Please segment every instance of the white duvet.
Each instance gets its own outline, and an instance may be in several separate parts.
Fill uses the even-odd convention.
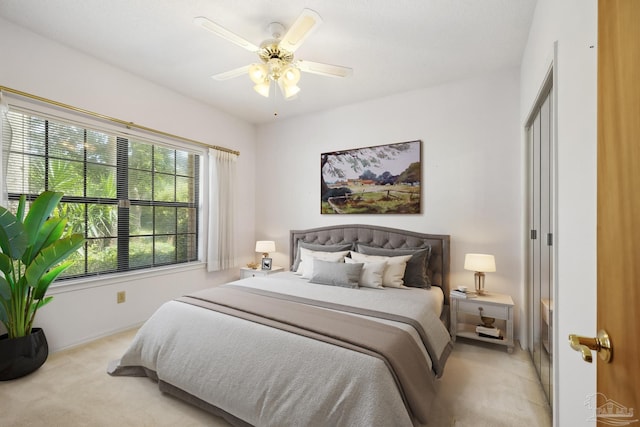
[[[176,301],[170,301],[164,305],[142,326],[128,350],[111,370],[132,366],[140,366],[156,372],[159,380],[170,384],[255,426],[410,426],[414,423],[408,413],[392,376],[384,362],[377,358],[319,341]],[[433,318],[439,318],[443,299],[441,289],[351,289],[312,284],[290,273],[280,273],[264,278],[246,279],[229,284],[258,288],[305,297],[417,317],[424,326],[448,337],[446,329],[439,321],[433,326]],[[420,339],[411,326],[390,322],[412,331],[415,338]],[[425,396],[425,405],[430,405],[433,396]],[[425,351],[425,363],[431,363]]]

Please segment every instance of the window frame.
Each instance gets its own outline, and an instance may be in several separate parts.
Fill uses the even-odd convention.
[[[122,129],[118,124],[82,112],[82,110],[74,111],[40,102],[11,97],[3,93],[2,112],[5,108],[25,114],[31,114],[53,121],[57,121],[86,129],[107,133],[119,139],[123,138],[174,150],[184,151],[197,155],[199,160],[194,176],[196,185],[199,189],[193,206],[196,210],[196,242],[197,260],[130,269],[129,270],[102,272],[81,276],[61,278],[50,286],[50,293],[55,294],[59,290],[91,287],[132,280],[131,278],[151,277],[170,272],[186,271],[196,268],[204,268],[206,264],[206,251],[208,235],[208,224],[206,220],[209,210],[208,183],[209,165],[207,148],[201,145],[171,138],[164,135],[135,128]],[[4,164],[5,146],[0,151],[0,172],[1,204],[6,207],[9,198],[6,186]],[[79,198],[65,195],[62,202],[73,202]],[[131,236],[121,237],[128,242]],[[118,201],[118,210],[124,209]],[[34,196],[27,199],[32,201]],[[150,205],[154,202],[142,204]],[[119,199],[120,193],[115,198]]]

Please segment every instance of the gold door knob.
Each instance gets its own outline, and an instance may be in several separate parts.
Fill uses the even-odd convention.
[[[573,334],[569,335],[569,342],[572,349],[581,352],[583,360],[589,363],[592,363],[592,355],[591,350],[595,350],[604,362],[609,363],[612,357],[612,345],[609,336],[605,330],[600,330],[597,337],[591,338],[584,337]]]

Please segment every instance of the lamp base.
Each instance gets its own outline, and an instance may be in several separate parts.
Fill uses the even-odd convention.
[[[475,272],[474,278],[475,284],[475,290],[478,295],[486,295],[489,293],[485,290],[484,286],[485,278],[485,273],[483,272]]]

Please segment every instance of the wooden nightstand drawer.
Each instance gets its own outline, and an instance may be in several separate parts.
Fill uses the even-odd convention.
[[[480,315],[481,312],[483,316],[489,317],[493,317],[501,319],[508,319],[508,307],[502,306],[498,306],[491,304],[477,302],[467,301],[459,301],[459,312],[463,312],[469,314]]]
[[[271,270],[252,269],[244,267],[240,268],[240,278],[242,279],[252,277],[266,277],[272,274],[284,271],[283,267],[274,266]]]

